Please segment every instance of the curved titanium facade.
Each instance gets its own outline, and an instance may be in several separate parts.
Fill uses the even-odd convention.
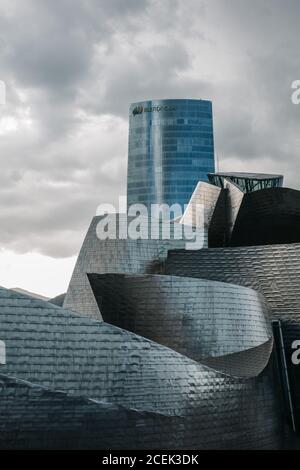
[[[207,181],[207,172],[214,172],[214,151],[212,105],[210,101],[200,100],[155,100],[136,103],[131,105],[129,113],[129,140],[127,190],[127,198],[128,206],[139,202],[147,206],[155,203],[171,205],[177,203],[183,207],[189,200],[196,186],[199,181]]]
[[[197,251],[170,251],[166,263],[165,273],[169,275],[186,276],[233,283],[255,289],[263,294],[269,305],[272,319],[283,326],[276,331],[276,347],[287,421],[292,429],[300,431],[300,376],[298,371],[300,364],[292,363],[292,345],[294,341],[300,341],[300,290],[299,286],[300,272],[300,244],[295,242],[300,241],[300,192],[286,188],[276,187],[244,193],[235,183],[224,177],[222,181],[222,189],[208,227],[209,246],[214,248]],[[210,359],[206,364],[220,369],[220,363]],[[258,355],[263,358],[263,350],[260,346]],[[283,342],[278,332],[282,330]],[[237,357],[232,357],[234,363],[238,361]]]
[[[228,366],[226,356],[263,346],[258,357],[257,350],[253,368],[250,363],[248,368],[246,359],[238,362],[239,370],[235,369],[234,375],[244,376],[258,375],[268,362],[272,348],[272,334],[269,321],[266,303],[262,296],[253,290],[230,284],[205,280],[158,275],[121,275],[113,274],[99,275],[91,274],[89,278],[104,321],[150,339],[171,348],[192,359],[205,363],[205,359],[224,359],[224,367]],[[229,365],[225,371],[232,372]],[[213,363],[218,369],[218,360]]]
[[[108,324],[80,316],[56,306],[4,289],[0,289],[0,323],[1,339],[6,344],[6,363],[0,366],[1,398],[0,411],[0,448],[36,448],[159,449],[199,449],[278,448],[280,444],[280,421],[270,365],[254,378],[240,378],[218,372],[171,349],[137,335]]]
[[[169,251],[166,263],[166,273],[170,275],[195,277],[230,283],[252,288],[262,293],[268,302],[273,319],[288,319],[292,317],[300,319],[300,244],[295,244],[256,246],[250,247],[205,249],[197,251],[175,250]]]
[[[188,251],[185,239],[175,240],[173,231],[168,240],[158,239],[131,240],[123,239],[118,232],[114,240],[98,240],[96,227],[103,220],[100,216],[93,220],[78,259],[65,300],[65,305],[88,316],[97,318],[123,330],[117,330],[155,345],[157,357],[146,366],[152,374],[158,367],[159,377],[152,378],[165,398],[169,393],[169,401],[149,389],[149,399],[127,401],[126,391],[121,384],[123,403],[140,413],[161,414],[167,418],[166,430],[172,434],[175,448],[183,448],[183,442],[189,442],[197,448],[271,448],[279,445],[278,414],[283,411],[275,396],[280,384],[279,375],[271,376],[273,339],[269,323],[271,319],[282,320],[283,337],[288,339],[282,347],[276,343],[281,355],[276,363],[283,379],[281,397],[286,397],[290,388],[292,395],[291,403],[287,403],[285,415],[299,423],[299,398],[298,373],[289,361],[290,335],[297,336],[300,313],[299,291],[300,265],[300,243],[274,244],[277,240],[291,242],[291,226],[298,217],[298,192],[284,188],[275,188],[246,193],[234,182],[224,176],[221,188],[204,182],[198,183],[183,217],[175,221],[172,227],[189,225],[208,235],[209,246],[223,247]],[[272,403],[277,405],[264,415],[262,402],[251,411],[245,408],[247,386],[252,386],[251,404],[260,399],[260,390],[256,383],[263,379],[271,386],[263,392],[266,409]],[[200,372],[198,383],[194,372],[187,372],[193,379],[187,388],[180,388],[185,376],[186,364],[193,364]],[[180,393],[173,399],[173,389],[166,394],[160,373]],[[248,431],[237,423],[230,399],[234,397],[235,409],[242,422],[250,420]],[[179,418],[187,438],[179,443],[175,421]],[[141,364],[134,347],[130,346],[139,375]],[[262,428],[267,427],[266,436],[277,432],[277,438],[262,440]],[[169,372],[176,362],[181,371],[174,379]],[[121,406],[121,398],[114,402],[115,392],[110,390],[110,404]],[[143,443],[134,444],[142,448],[151,431],[144,429]],[[174,411],[177,400],[182,411],[179,416]],[[230,392],[223,385],[224,376],[232,388]],[[164,448],[165,438],[153,438],[153,442],[160,442]],[[230,247],[234,244],[252,243],[253,246]],[[211,415],[211,406],[217,399],[217,409]],[[199,215],[195,212],[198,204],[204,209]],[[218,426],[222,427],[222,434],[214,435]],[[237,383],[244,384],[238,393],[235,387]],[[288,366],[282,363],[282,350]],[[171,363],[169,353],[177,356]],[[198,428],[193,420],[192,415],[198,419]],[[119,428],[126,429],[126,420]],[[130,381],[130,387],[135,390],[135,384]],[[187,392],[189,399],[182,401]],[[188,388],[197,381],[195,388]],[[126,216],[114,216],[119,220]]]
[[[202,231],[203,229],[204,247],[208,247],[208,238],[209,228],[211,224],[211,221],[220,197],[221,192],[220,188],[204,182],[199,182],[196,187],[179,223],[195,227]]]
[[[223,179],[223,188],[216,203],[214,211],[211,217],[208,229],[208,247],[228,246],[230,242],[233,230],[234,230],[236,219],[239,213],[244,196],[244,194],[238,186],[225,178]]]
[[[70,282],[64,302],[64,307],[98,319],[102,318],[95,300],[86,273],[158,273],[162,272],[162,266],[167,256],[168,250],[172,248],[184,248],[187,243],[184,239],[183,226],[179,224],[166,224],[162,222],[156,224],[159,236],[151,239],[151,225],[148,226],[148,239],[139,239],[121,238],[119,230],[127,230],[131,219],[124,214],[113,214],[108,216],[100,216],[94,217],[89,228],[78,257]],[[97,235],[97,227],[104,219],[109,223],[116,224],[117,230],[114,238],[100,239]],[[162,239],[162,231],[170,228],[170,239]],[[180,229],[183,236],[182,239],[176,239],[176,229]],[[152,223],[152,228],[156,226]]]
[[[280,180],[276,179],[266,180],[266,184],[275,185],[274,187],[259,190],[254,188],[252,192],[243,191],[239,185],[235,183],[234,179],[225,175],[221,178],[217,173],[210,176],[210,182],[221,179],[216,188],[222,188],[213,210],[209,223],[205,227],[208,234],[208,246],[214,248],[228,246],[249,246],[292,243],[300,242],[300,192],[289,188],[276,187]],[[202,188],[202,199],[211,197],[211,185]],[[264,182],[264,180],[253,180],[249,177],[247,181],[251,185]]]

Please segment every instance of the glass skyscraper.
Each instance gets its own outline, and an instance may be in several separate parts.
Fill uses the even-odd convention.
[[[199,181],[207,181],[207,174],[215,171],[212,107],[211,101],[190,99],[156,100],[135,103],[130,106],[127,194],[128,206],[137,203],[142,203],[148,206],[153,203],[165,203],[169,205],[179,203],[182,207],[187,204],[196,186]]]

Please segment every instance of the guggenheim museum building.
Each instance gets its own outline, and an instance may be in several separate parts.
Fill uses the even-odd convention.
[[[103,219],[127,226],[132,220],[126,213],[94,216],[85,236],[66,295],[46,302],[4,288],[0,288],[0,449],[283,449],[297,441],[300,430],[300,350],[300,191],[285,187],[282,175],[254,174],[232,172],[222,173],[215,170],[212,110],[211,102],[202,100],[152,100],[131,105],[129,113],[128,204],[179,204],[183,209],[182,216],[169,220],[158,219],[159,234],[166,224],[172,227],[169,236],[126,238],[117,231],[115,237],[100,238],[96,229]],[[186,226],[203,233],[203,246],[199,249],[189,249],[185,237],[176,237],[177,228]]]

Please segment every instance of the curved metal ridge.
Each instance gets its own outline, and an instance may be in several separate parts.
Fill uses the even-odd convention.
[[[99,274],[88,274],[90,283],[104,321],[155,341],[202,363],[204,358],[207,365],[211,364],[219,370],[231,373],[231,365],[234,370],[233,374],[245,377],[258,375],[268,363],[272,349],[272,334],[266,302],[260,294],[250,289],[227,283],[191,278],[162,275]]]
[[[278,405],[274,390],[271,370],[269,365],[254,377],[237,377],[213,369],[170,348],[123,329],[79,315],[56,306],[4,289],[0,289],[0,322],[1,340],[5,341],[7,353],[6,365],[0,365],[1,381],[0,420],[0,448],[94,448],[127,449],[169,448],[173,449],[238,448],[276,448],[280,446],[280,421],[277,413]],[[260,327],[263,335],[267,334],[261,322]],[[260,308],[259,295],[256,299]]]

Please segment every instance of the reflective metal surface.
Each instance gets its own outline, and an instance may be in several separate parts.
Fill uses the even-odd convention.
[[[240,378],[219,372],[193,360],[169,348],[114,326],[87,318],[47,303],[4,289],[0,289],[0,324],[1,338],[6,344],[7,360],[5,365],[0,365],[1,398],[0,405],[0,448],[52,448],[144,449],[267,448],[277,448],[281,445],[278,403],[274,390],[273,377],[270,365],[258,376],[251,378]]]
[[[258,375],[268,363],[272,349],[272,336],[266,303],[262,296],[253,290],[225,283],[196,279],[156,275],[124,275],[112,274],[100,275],[90,274],[89,277],[94,294],[105,322],[121,327],[171,348],[197,361],[213,364],[216,368],[240,376]],[[235,353],[242,353],[249,350],[255,355],[255,360],[251,362],[249,353],[249,368],[247,363],[246,354],[241,361],[240,355],[233,373],[231,369],[234,365],[232,360]],[[257,351],[257,346],[264,346]],[[224,356],[232,356],[225,360]]]
[[[300,335],[300,243],[273,244],[277,239],[291,241],[291,223],[297,221],[299,197],[297,192],[283,188],[267,189],[246,194],[235,183],[224,178],[222,189],[207,183],[198,183],[183,218],[171,224],[171,235],[165,239],[160,233],[166,222],[157,222],[159,238],[127,239],[121,235],[131,221],[126,215],[109,215],[106,220],[117,222],[116,237],[101,239],[97,228],[104,220],[101,216],[93,219],[79,255],[64,303],[65,308],[0,288],[0,448],[197,449],[274,449],[282,447],[282,418],[283,402],[278,371],[283,372],[273,352],[273,337],[269,320],[281,320],[284,344],[282,349],[291,395],[291,408],[295,410],[295,422],[299,423],[300,376],[291,359],[292,343]],[[186,251],[186,238],[176,239],[175,231],[186,224],[196,226],[207,235],[209,244],[223,247]],[[229,247],[235,243],[244,244],[249,239],[254,246]],[[199,218],[195,210],[198,203],[205,207]],[[149,111],[136,107],[134,117]],[[254,213],[260,222],[256,231]],[[52,300],[60,303],[62,298]]]
[[[189,225],[204,230],[204,247],[208,247],[208,232],[215,209],[220,197],[221,189],[205,182],[199,182],[194,191],[183,215],[180,220],[181,224]]]
[[[296,318],[300,320],[300,244],[286,244],[284,245],[271,245],[261,246],[207,249],[196,251],[177,250],[169,252],[166,264],[166,274],[178,276],[204,278],[217,281],[227,282],[255,289],[263,294],[269,305],[273,319],[285,319]]]
[[[148,239],[141,239],[133,240],[129,238],[125,239],[120,238],[118,230],[115,239],[108,239],[102,240],[97,237],[97,225],[103,218],[101,215],[93,218],[79,254],[77,261],[64,302],[64,307],[90,316],[101,320],[101,315],[88,281],[87,273],[158,273],[162,272],[164,260],[165,262],[169,248],[184,248],[186,243],[184,239],[175,239],[174,234],[174,225],[161,222],[157,222],[157,226],[160,231],[157,239],[151,238],[151,228],[149,224],[148,229]],[[122,227],[126,231],[131,218],[123,214],[117,214],[104,217],[109,221],[116,221],[117,230]],[[162,239],[162,231],[166,228],[170,228],[170,239]]]

